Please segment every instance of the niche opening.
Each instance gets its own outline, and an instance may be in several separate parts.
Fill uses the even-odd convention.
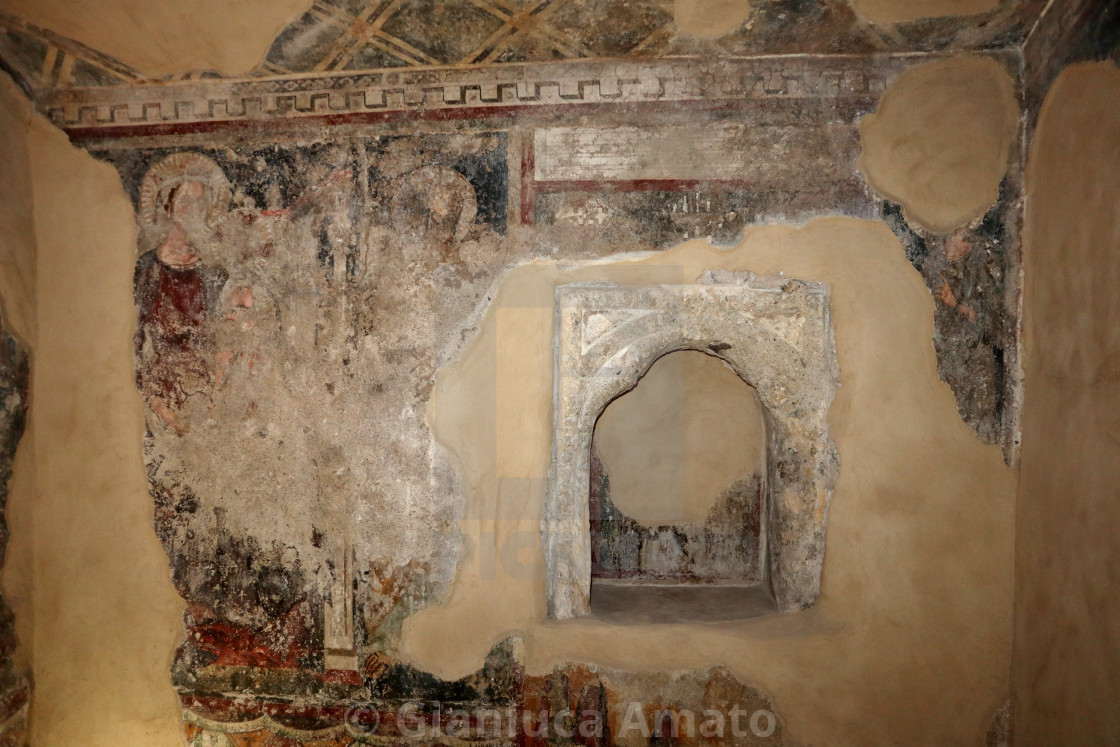
[[[600,415],[619,395],[632,390],[654,361],[674,351],[693,350],[719,357],[744,381],[753,386],[765,411],[766,435],[765,499],[760,506],[759,574],[772,590],[777,611],[791,612],[811,606],[819,594],[828,504],[839,467],[836,449],[829,436],[827,414],[839,379],[828,309],[828,288],[822,284],[747,273],[706,271],[695,285],[616,285],[596,282],[557,287],[552,460],[541,530],[547,566],[546,589],[549,615],[560,620],[591,613],[592,559],[590,492],[592,438]]]
[[[681,350],[659,357],[633,388],[612,401],[598,418],[592,442],[589,496],[591,551],[591,614],[604,619],[638,622],[741,619],[777,611],[765,577],[766,429],[764,410],[754,390],[721,358],[695,350]]]

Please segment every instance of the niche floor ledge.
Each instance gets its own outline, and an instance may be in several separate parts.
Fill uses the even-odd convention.
[[[595,579],[592,584],[590,602],[591,616],[602,621],[617,624],[726,622],[776,614],[779,610],[769,591],[763,586],[715,586],[638,584]]]

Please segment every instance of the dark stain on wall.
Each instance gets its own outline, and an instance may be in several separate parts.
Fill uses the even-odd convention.
[[[1014,256],[1017,252],[1018,190],[1012,177],[1002,180],[998,200],[977,223],[947,235],[932,235],[912,227],[905,219],[900,206],[887,200],[882,203],[882,217],[899,239],[909,260],[921,274],[936,301],[934,342],[941,378],[950,385],[957,399],[961,416],[985,443],[1006,443],[1013,425],[1008,416],[1014,409],[1014,390],[1007,373],[1014,368],[1017,345],[1015,313],[1008,308],[1014,301]]]
[[[9,537],[6,515],[14,458],[25,428],[30,380],[28,355],[24,348],[11,334],[4,330],[0,318],[0,565],[2,565]],[[30,693],[29,684],[16,667],[13,659],[17,644],[14,615],[6,602],[0,597],[0,745],[26,745],[26,714]]]

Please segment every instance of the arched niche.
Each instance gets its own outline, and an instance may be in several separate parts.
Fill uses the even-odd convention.
[[[542,529],[547,566],[547,596],[550,617],[563,620],[590,612],[591,546],[588,495],[591,443],[597,418],[609,402],[634,387],[655,360],[672,351],[694,349],[722,357],[756,391],[767,416],[765,573],[781,612],[809,607],[819,595],[828,503],[838,470],[838,455],[828,432],[827,414],[839,378],[830,321],[828,288],[822,284],[747,273],[707,271],[698,284],[642,286],[591,283],[563,285],[557,288],[552,459]]]

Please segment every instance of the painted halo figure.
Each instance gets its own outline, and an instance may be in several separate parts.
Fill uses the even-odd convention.
[[[138,211],[141,249],[145,249],[138,260],[134,276],[134,292],[139,316],[135,342],[138,360],[137,384],[149,407],[162,423],[181,435],[188,428],[179,413],[189,396],[209,391],[214,365],[214,343],[211,322],[217,314],[221,292],[228,274],[212,257],[213,230],[230,208],[230,185],[220,167],[212,160],[198,153],[178,153],[161,160],[148,171],[141,188]]]
[[[452,169],[440,166],[426,166],[406,174],[398,185],[392,200],[392,223],[406,243],[413,242],[424,247],[428,256],[428,262],[458,263],[458,247],[474,224],[478,208],[474,189],[466,178]]]

